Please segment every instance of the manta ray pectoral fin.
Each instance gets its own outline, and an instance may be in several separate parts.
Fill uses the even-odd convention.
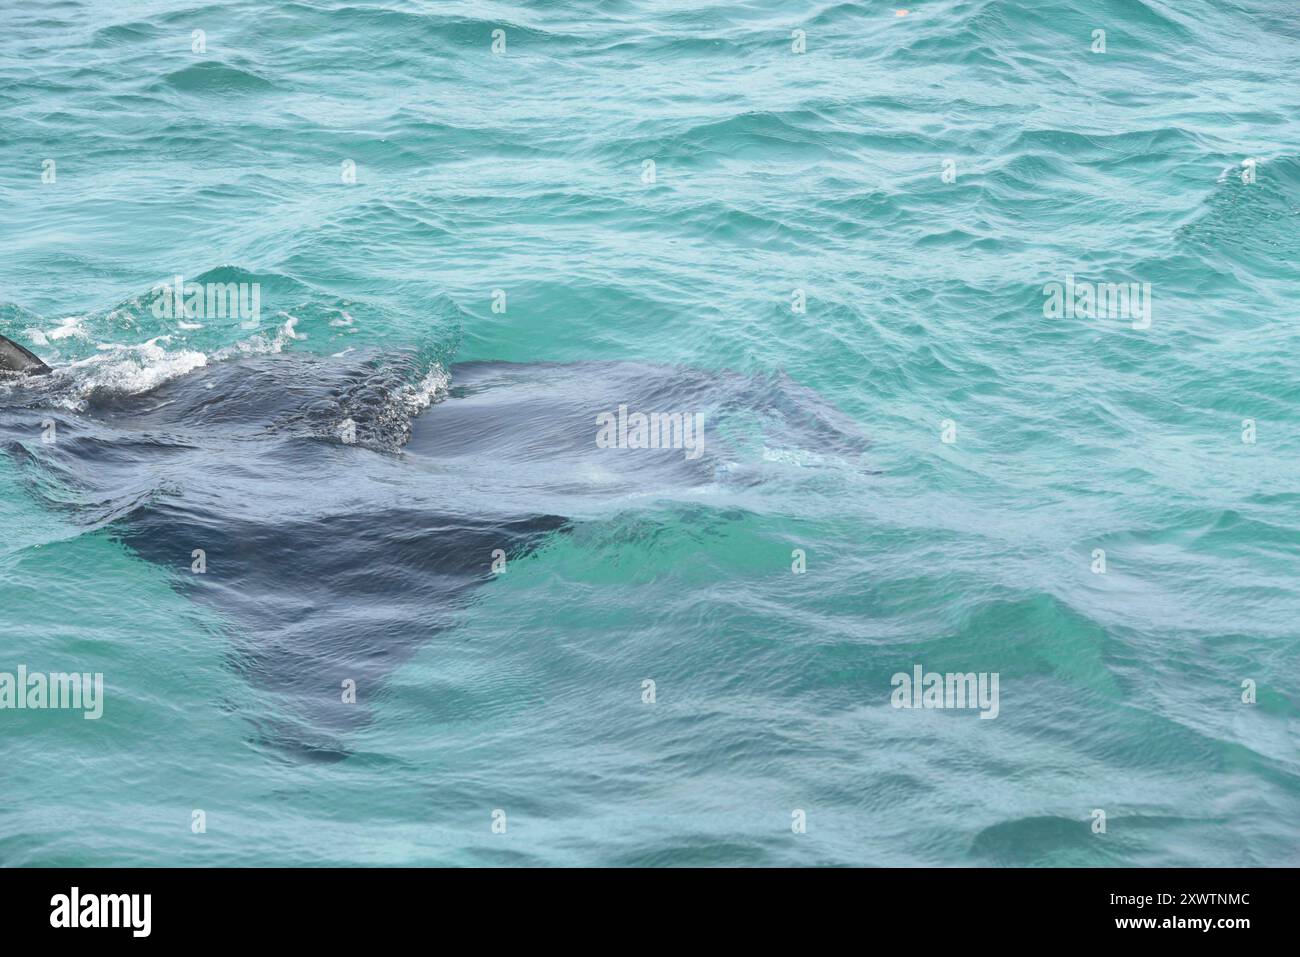
[[[51,369],[39,358],[23,347],[0,335],[0,373],[12,373],[32,375],[42,375],[50,373]]]

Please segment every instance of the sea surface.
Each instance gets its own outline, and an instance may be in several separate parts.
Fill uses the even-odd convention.
[[[874,2],[87,2],[0,2],[0,330],[54,367],[50,377],[0,383],[0,671],[103,673],[103,717],[71,710],[0,710],[0,865],[1297,865],[1300,846],[1300,12],[1282,0],[938,0]],[[619,410],[702,415],[702,446],[691,449],[601,448],[596,416]],[[997,709],[896,707],[895,676],[926,672],[998,676]],[[258,289],[256,317],[167,316],[161,287],[175,279]],[[1138,284],[1146,314],[1049,314],[1051,284]]]

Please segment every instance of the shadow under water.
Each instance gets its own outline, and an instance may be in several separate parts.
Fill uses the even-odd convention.
[[[138,394],[84,385],[71,369],[0,388],[0,440],[20,460],[31,491],[82,526],[103,529],[143,558],[171,571],[176,589],[214,610],[230,635],[232,667],[276,702],[277,721],[257,728],[261,742],[307,759],[329,760],[347,756],[343,736],[368,720],[366,708],[341,705],[347,681],[371,690],[425,642],[452,627],[478,587],[494,578],[494,566],[529,556],[576,521],[601,518],[635,501],[687,498],[717,484],[753,485],[762,475],[744,464],[754,437],[851,459],[866,448],[851,421],[788,379],[618,363],[520,365],[486,362],[426,370],[412,355],[333,358],[284,353],[233,359],[196,368]],[[699,416],[700,431],[674,448],[626,448],[613,426],[614,448],[596,441],[601,422],[618,422],[621,405],[623,423],[636,411]]]

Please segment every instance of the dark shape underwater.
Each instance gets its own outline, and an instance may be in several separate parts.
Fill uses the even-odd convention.
[[[257,727],[262,742],[305,758],[329,760],[347,756],[343,735],[369,718],[367,708],[342,704],[342,681],[355,680],[362,701],[381,687],[385,676],[464,615],[477,587],[493,579],[493,557],[504,553],[507,563],[531,554],[578,521],[595,521],[658,501],[681,499],[714,485],[752,485],[761,477],[737,463],[726,433],[727,422],[762,421],[765,442],[778,441],[843,457],[859,456],[866,446],[850,420],[783,376],[756,377],[627,363],[519,364],[488,362],[453,366],[450,390],[412,354],[333,357],[281,352],[208,364],[142,394],[82,389],[69,369],[0,388],[0,440],[23,464],[33,492],[86,527],[104,528],[140,556],[172,571],[175,587],[214,610],[230,635],[232,667],[276,701],[279,720]],[[645,411],[708,411],[703,452],[691,458],[681,449],[610,449],[596,447],[597,416],[624,406]],[[56,424],[57,441],[41,442],[42,425]],[[199,549],[207,569],[193,572]]]

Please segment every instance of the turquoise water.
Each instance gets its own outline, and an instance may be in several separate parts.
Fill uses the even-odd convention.
[[[0,9],[0,329],[57,368],[53,393],[0,385],[0,670],[103,672],[106,708],[97,722],[66,711],[0,711],[0,864],[1266,865],[1300,863],[1300,429],[1300,84],[1300,19],[1281,2],[925,2],[906,7],[873,3],[388,3],[46,3]],[[727,450],[708,480],[656,472],[634,491],[541,493],[531,474],[597,483],[550,446],[522,449],[520,405],[482,430],[512,441],[447,466],[437,443],[264,446],[201,419],[140,418],[155,389],[179,407],[257,373],[267,403],[305,396],[356,357],[412,356],[410,386],[446,372],[412,427],[434,429],[477,362],[599,364],[600,373],[540,378],[535,402],[647,363],[676,391],[734,411]],[[339,518],[398,506],[476,517],[508,500],[512,513],[562,515],[566,529],[537,535],[506,573],[436,601],[418,576],[396,587],[403,521],[368,536]],[[158,319],[150,290],[174,277],[261,285],[257,327]],[[892,674],[929,670],[1000,675],[999,715],[891,708]],[[161,558],[159,517],[238,543],[267,535],[257,575],[223,589],[220,560],[195,593],[185,538]],[[1044,317],[1044,285],[1149,282],[1151,319]],[[400,617],[403,639],[339,724],[330,715],[353,641]],[[311,654],[302,672],[258,611],[295,596]],[[384,602],[362,603],[341,570],[388,561]],[[292,577],[331,544],[346,545],[335,575]],[[70,438],[42,443],[49,418]]]

